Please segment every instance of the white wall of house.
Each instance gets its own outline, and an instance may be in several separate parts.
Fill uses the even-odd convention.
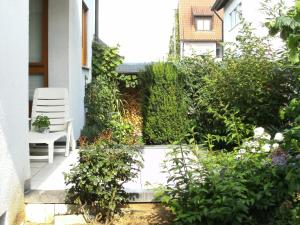
[[[89,10],[88,11],[88,63],[87,68],[82,68],[82,60],[81,56],[82,52],[82,0],[51,0],[49,3],[49,87],[63,87],[68,88],[70,97],[71,115],[73,122],[75,138],[78,138],[85,121],[84,100],[86,77],[90,81],[91,73],[91,56],[92,52],[91,48],[94,32],[95,4],[93,0],[88,0],[84,1]]]
[[[236,7],[241,3],[241,12],[243,17],[246,21],[251,23],[256,35],[263,37],[268,35],[268,29],[264,27],[264,24],[266,16],[261,10],[261,4],[262,0],[251,0],[253,1],[245,0],[230,0],[224,8],[224,42],[235,42],[236,37],[239,33],[241,26],[240,24],[232,27],[231,22],[231,14]],[[275,49],[282,48],[283,44],[280,39],[281,38],[277,38],[272,41],[272,45]],[[285,5],[290,6],[294,4],[294,0],[285,0]],[[280,0],[272,0],[273,5]]]
[[[181,41],[181,51],[182,51],[181,55],[186,56],[192,56],[193,54],[200,55],[209,54],[213,56],[214,57],[216,57],[216,42],[190,42],[184,41],[186,42]]]
[[[0,13],[1,17],[0,24],[1,29],[0,36],[0,80],[1,78],[0,87],[0,218],[6,211],[6,225],[16,224],[14,221],[17,214],[23,209],[24,182],[30,177],[29,162],[29,154],[27,138],[28,130],[28,53],[28,38],[29,4],[28,0],[0,0]]]

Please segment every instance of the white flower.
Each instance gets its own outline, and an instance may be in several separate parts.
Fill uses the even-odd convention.
[[[256,153],[256,149],[254,148],[252,148],[251,151],[252,153]]]
[[[262,146],[262,150],[265,152],[269,152],[271,147],[271,145],[269,144],[265,144]]]
[[[259,146],[259,142],[257,141],[252,141],[248,144],[250,144],[250,147],[254,148],[258,148]]]
[[[269,140],[271,139],[271,135],[265,132],[261,137],[262,139]]]
[[[246,153],[246,150],[244,149],[240,149],[238,152],[238,154],[242,154],[241,155]]]
[[[278,143],[274,143],[272,146],[273,149],[278,149],[279,148],[279,144]]]
[[[274,139],[275,140],[279,142],[283,141],[284,139],[284,137],[282,133],[276,133]]]
[[[247,148],[247,147],[251,147],[250,142],[246,141],[247,142],[244,142],[243,146]]]
[[[236,155],[235,158],[237,160],[241,159],[241,155]]]
[[[256,128],[254,130],[254,138],[260,138],[264,133],[264,128],[260,127]]]

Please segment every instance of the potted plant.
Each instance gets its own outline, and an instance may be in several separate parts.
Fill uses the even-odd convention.
[[[42,133],[49,133],[50,123],[50,121],[48,117],[46,116],[41,115],[37,116],[32,124],[32,127],[33,125],[35,131]]]

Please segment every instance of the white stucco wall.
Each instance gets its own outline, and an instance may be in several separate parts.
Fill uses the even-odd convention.
[[[18,213],[23,209],[24,181],[28,179],[30,175],[29,166],[29,152],[27,140],[28,126],[28,52],[29,41],[28,38],[29,29],[29,4],[28,0],[0,0],[0,13],[1,17],[0,24],[1,29],[0,36],[0,76],[1,80],[0,85],[0,216],[5,212],[7,212],[5,224],[12,225]]]
[[[94,6],[95,4],[93,0],[88,0],[84,1],[88,8],[88,63],[87,68],[82,69],[82,60],[81,56],[82,52],[81,48],[82,44],[82,0],[51,0],[49,3],[49,87],[63,87],[68,88],[70,97],[71,117],[73,118],[73,122],[75,138],[78,138],[85,121],[84,105],[85,83],[85,78],[86,76],[89,80],[91,76],[91,56],[92,52],[91,48],[94,32],[94,23],[95,11]]]
[[[185,56],[191,56],[194,54],[198,55],[211,54],[214,58],[216,55],[216,42],[181,42],[182,55]]]
[[[264,24],[266,16],[261,10],[261,4],[262,0],[230,0],[227,4],[224,9],[224,42],[235,42],[237,36],[240,30],[241,26],[239,25],[231,29],[231,23],[230,14],[236,7],[240,3],[242,3],[241,11],[243,17],[246,21],[251,23],[256,35],[263,37],[268,35],[268,29],[264,27]],[[284,46],[280,38],[275,38],[271,43],[274,49],[278,49]],[[285,5],[290,6],[294,4],[294,0],[285,0]],[[273,5],[280,0],[272,0]]]

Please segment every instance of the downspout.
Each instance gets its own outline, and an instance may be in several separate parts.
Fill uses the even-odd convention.
[[[99,40],[99,26],[98,28],[99,24],[99,0],[95,0],[95,31],[94,38],[95,40]]]
[[[219,15],[215,9],[212,9],[212,10],[217,17],[221,20],[222,26],[222,42],[224,42],[224,21],[220,15]]]
[[[213,7],[212,10],[216,16],[220,19],[222,27],[222,39],[221,37],[222,40],[220,41],[224,42],[224,20],[223,19],[217,12]],[[222,46],[222,51],[221,55],[223,56],[221,56],[223,59],[224,50]]]

